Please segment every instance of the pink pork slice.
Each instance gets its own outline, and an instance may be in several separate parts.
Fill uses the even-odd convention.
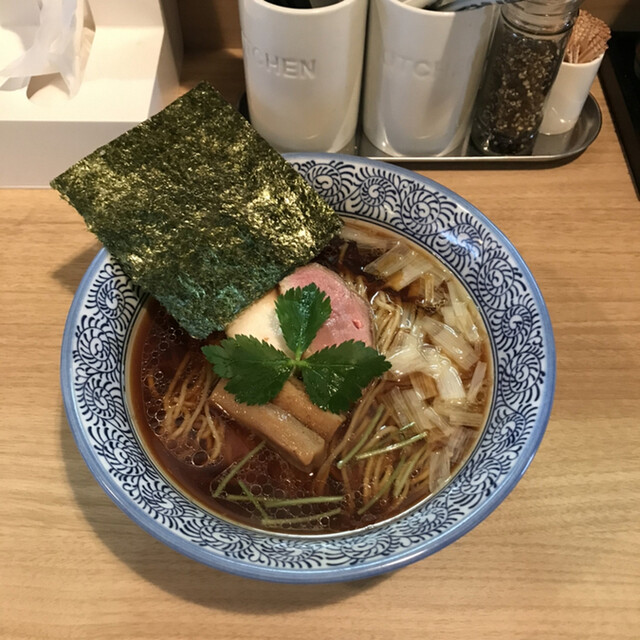
[[[332,310],[330,317],[319,330],[314,340],[307,351],[307,355],[328,346],[340,344],[349,340],[361,341],[368,346],[373,346],[373,338],[370,312],[368,304],[360,296],[350,289],[338,275],[323,266],[313,263],[299,268],[280,282],[280,290],[283,292],[289,289],[298,287],[302,288],[313,283],[330,298]]]

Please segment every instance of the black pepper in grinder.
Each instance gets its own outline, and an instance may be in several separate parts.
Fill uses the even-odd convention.
[[[477,150],[487,155],[527,155],[531,153],[543,116],[543,108],[560,66],[571,30],[578,12],[580,0],[524,0],[520,2],[502,5],[487,63],[485,74],[476,104],[471,134],[472,141]]]

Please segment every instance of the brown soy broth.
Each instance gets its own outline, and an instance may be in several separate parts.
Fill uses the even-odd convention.
[[[188,487],[190,496],[200,502],[207,504],[210,500],[210,486],[213,479],[220,471],[219,467],[201,467],[177,458],[158,436],[154,429],[156,421],[149,418],[150,406],[155,410],[155,403],[143,381],[149,372],[143,367],[144,355],[148,351],[166,355],[157,362],[157,368],[168,381],[173,376],[180,362],[188,350],[200,348],[200,342],[189,338],[156,300],[150,297],[146,302],[143,314],[138,323],[130,354],[130,392],[129,397],[138,433],[151,457],[173,484],[184,488]],[[159,349],[164,339],[175,336],[171,349]],[[249,443],[245,449],[249,451]]]
[[[214,344],[223,338],[224,334],[215,334],[203,341],[190,338],[154,299],[149,298],[137,326],[129,354],[129,397],[138,433],[152,460],[168,480],[190,499],[223,518],[254,527],[262,528],[258,514],[245,503],[214,498],[212,494],[227,469],[258,445],[261,440],[233,421],[213,403],[208,403],[212,416],[224,429],[224,445],[221,455],[214,461],[208,460],[195,441],[189,446],[176,445],[161,433],[164,410],[159,397],[166,391],[187,353],[194,363],[194,377],[200,368],[210,367],[201,352],[203,344]],[[243,477],[253,494],[279,498],[306,497],[314,494],[314,475],[296,469],[277,454],[265,448],[243,468]],[[343,242],[333,243],[317,258],[318,262],[344,276],[345,271],[364,279],[369,300],[380,292],[383,283],[363,272],[363,267],[378,256],[382,251],[349,242],[345,251]],[[422,501],[430,492],[410,493],[401,505],[377,513],[375,508],[356,517],[342,513],[303,529],[270,525],[267,530],[291,533],[328,533],[353,530],[393,517]],[[323,495],[339,495],[345,493],[341,475],[334,465],[323,488]],[[312,514],[306,506],[294,509],[278,509],[269,514],[275,519]],[[477,437],[469,445],[466,453],[452,470],[452,477],[476,444]],[[334,442],[339,442],[350,423],[348,418],[335,436]],[[410,300],[413,294],[409,286],[397,294],[404,300]],[[488,341],[484,341],[484,358],[491,371]],[[243,493],[233,480],[229,485],[235,494]],[[371,229],[370,225],[349,223],[352,227]],[[472,372],[466,372],[463,383],[468,383]],[[390,388],[398,383],[384,382]]]
[[[129,358],[130,403],[134,414],[134,423],[151,458],[168,480],[191,499],[217,514],[230,519],[250,524],[242,507],[229,502],[215,499],[212,495],[212,489],[223,471],[254,448],[261,441],[213,406],[216,417],[225,425],[225,448],[223,460],[212,464],[199,465],[195,455],[189,457],[177,456],[175,449],[168,447],[165,440],[158,436],[157,401],[143,382],[148,375],[156,374],[161,380],[170,381],[187,351],[201,356],[202,366],[209,366],[200,350],[203,345],[218,341],[221,336],[212,336],[206,340],[197,340],[189,337],[155,299],[149,298],[137,326]],[[277,483],[278,479],[286,478],[289,483],[299,484],[302,490],[309,491],[312,477],[296,469],[271,452],[264,452],[265,466],[275,490],[283,490]],[[256,480],[265,483],[267,474],[256,473]],[[157,358],[149,358],[149,354],[157,354]]]

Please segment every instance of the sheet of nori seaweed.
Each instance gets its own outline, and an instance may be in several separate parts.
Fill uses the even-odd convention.
[[[81,214],[87,224],[135,283],[155,297],[191,336],[202,338],[224,327],[238,312],[265,293],[288,273],[315,257],[340,230],[341,220],[285,160],[208,84],[203,82],[157,114],[91,154],[50,182]]]

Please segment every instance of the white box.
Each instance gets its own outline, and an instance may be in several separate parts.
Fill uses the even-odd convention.
[[[166,20],[175,18],[175,0],[87,0],[95,27],[95,33],[81,85],[76,95],[70,98],[61,92],[38,99],[37,87],[44,81],[35,76],[28,85],[16,90],[6,90],[11,80],[0,89],[0,187],[46,187],[52,179],[78,160],[165,107],[177,95],[178,71],[181,43],[176,42],[177,25]],[[32,38],[38,11],[27,1],[0,0],[0,69],[18,56]]]

